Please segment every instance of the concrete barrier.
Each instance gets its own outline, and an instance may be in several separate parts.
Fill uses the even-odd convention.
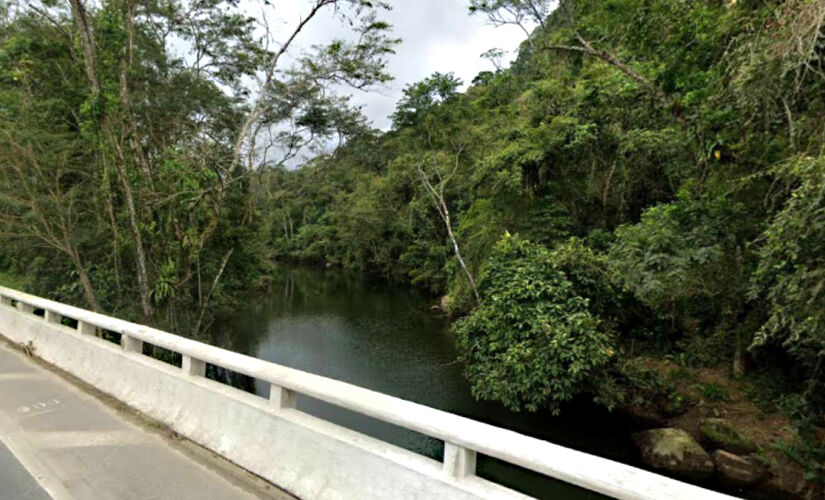
[[[142,326],[0,287],[0,334],[19,344],[30,345],[38,356],[159,421],[184,436],[305,500],[360,499],[525,499],[529,497],[475,475],[476,455],[480,453],[605,495],[624,500],[656,499],[717,500],[733,498],[656,474],[345,383],[256,359]],[[444,460],[437,461],[305,414],[295,408],[295,394],[301,394],[441,440],[445,443]],[[205,378],[205,364],[209,363],[271,384],[271,394],[268,400]],[[183,355],[180,368],[143,355],[143,342]],[[100,329],[122,335],[120,345],[99,338],[93,334]],[[77,329],[61,325],[62,318],[77,320]],[[42,318],[33,312],[43,309]]]

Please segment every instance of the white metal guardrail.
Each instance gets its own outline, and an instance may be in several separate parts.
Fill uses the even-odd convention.
[[[630,466],[556,445],[511,431],[345,383],[239,354],[147,327],[0,287],[0,334],[15,340],[21,340],[2,328],[13,328],[16,323],[2,320],[4,314],[23,316],[49,327],[49,335],[74,335],[75,340],[101,344],[109,343],[93,337],[96,330],[100,329],[120,334],[123,355],[146,358],[141,351],[144,342],[182,355],[182,367],[178,376],[188,379],[205,377],[206,362],[272,384],[268,407],[273,415],[301,413],[295,408],[296,394],[302,394],[330,404],[441,440],[446,444],[439,479],[460,483],[471,479],[477,487],[480,481],[475,477],[476,456],[480,453],[583,488],[622,500],[669,499],[723,500],[731,497]],[[63,317],[78,321],[76,331],[60,325]],[[492,495],[477,498],[507,498],[500,486]],[[45,311],[43,319],[32,315],[37,308]],[[351,498],[345,494],[322,495],[328,498]],[[275,484],[290,489],[274,477]],[[525,498],[513,492],[512,498]],[[251,470],[268,478],[262,471]],[[426,492],[420,498],[431,498]]]

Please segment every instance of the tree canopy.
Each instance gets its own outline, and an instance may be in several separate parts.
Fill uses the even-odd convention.
[[[438,74],[407,87],[395,113],[391,131],[370,131],[295,171],[283,171],[272,177],[281,194],[268,226],[270,246],[275,257],[349,267],[403,278],[434,293],[449,294],[457,339],[475,394],[517,408],[558,407],[565,398],[597,390],[583,381],[615,376],[616,359],[603,353],[648,344],[662,352],[700,363],[724,362],[738,375],[776,358],[805,367],[784,372],[791,383],[806,388],[823,382],[820,308],[825,240],[819,237],[824,118],[825,2],[791,0],[712,2],[618,0],[498,1],[472,1],[468,10],[494,24],[517,24],[529,34],[514,64],[478,75],[464,93],[453,76]],[[575,331],[569,339],[589,354],[586,367],[553,351],[556,336]],[[824,409],[807,390],[812,416]],[[501,57],[493,47],[486,57]]]
[[[396,42],[381,15],[386,3],[361,0],[310,0],[299,18],[275,23],[279,5],[263,2],[264,17],[252,18],[231,0],[0,2],[0,266],[36,278],[32,291],[153,322],[174,322],[196,332],[209,322],[212,308],[266,282],[267,265],[279,260],[350,268],[404,280],[433,294],[448,295],[458,347],[475,395],[518,409],[559,409],[570,399],[593,393],[609,405],[621,403],[597,386],[623,377],[621,360],[640,349],[698,364],[725,364],[736,375],[779,366],[783,381],[798,390],[806,418],[820,419],[825,405],[822,395],[825,321],[825,207],[825,0],[656,1],[638,0],[470,0],[468,10],[495,25],[515,24],[527,37],[509,68],[495,47],[478,48],[497,66],[465,84],[452,73],[437,73],[405,88],[387,131],[373,130],[340,88],[366,89],[389,80],[385,63]],[[322,11],[336,15],[351,36],[300,49],[301,35]]]

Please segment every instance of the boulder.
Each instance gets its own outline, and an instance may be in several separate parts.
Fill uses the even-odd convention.
[[[716,472],[724,483],[734,486],[747,486],[755,483],[765,478],[768,472],[761,465],[750,459],[722,450],[717,450],[713,453],[712,458],[716,468]]]
[[[699,426],[699,430],[703,443],[710,448],[715,449],[721,449],[735,454],[746,455],[757,451],[757,446],[754,441],[737,430],[730,421],[720,418],[707,418],[701,420]]]
[[[672,428],[661,428],[634,434],[633,438],[641,453],[643,461],[650,466],[685,478],[699,481],[710,477],[714,471],[714,464],[711,458],[699,444],[685,431]]]

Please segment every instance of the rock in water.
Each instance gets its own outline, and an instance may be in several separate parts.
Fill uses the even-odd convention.
[[[693,480],[702,480],[711,476],[714,471],[714,464],[711,458],[699,444],[685,431],[672,428],[661,428],[634,434],[633,439],[639,448],[644,462],[651,467]]]
[[[751,460],[723,450],[718,450],[713,453],[712,459],[715,465],[717,473],[725,483],[735,486],[745,486],[753,484],[759,481],[765,477],[767,472],[763,467]]]
[[[708,418],[701,421],[699,427],[703,442],[711,448],[716,449],[721,449],[735,454],[746,455],[757,451],[757,446],[755,442],[737,430],[729,420],[718,418]]]

